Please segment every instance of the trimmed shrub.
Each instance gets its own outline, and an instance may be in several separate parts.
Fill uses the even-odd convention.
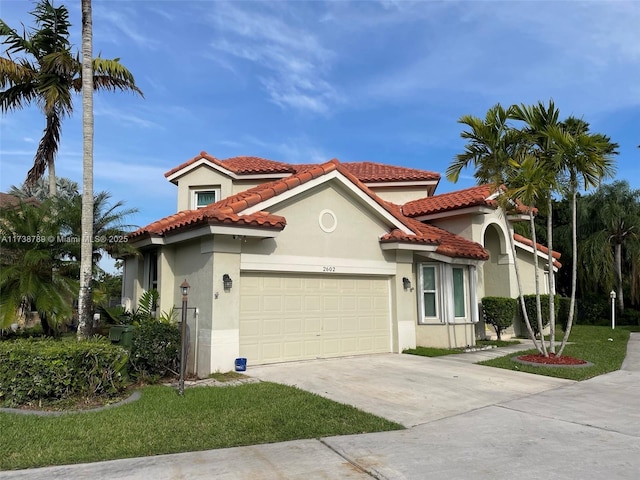
[[[492,325],[496,332],[498,338],[500,341],[502,332],[513,324],[518,302],[516,299],[505,297],[484,297],[482,300],[482,312],[485,323]]]
[[[608,297],[589,296],[578,300],[577,304],[578,312],[577,321],[581,324],[604,326],[610,324],[610,301]]]
[[[523,295],[527,314],[532,328],[536,336],[540,334],[538,327],[536,305],[536,297],[535,293],[530,295]],[[549,294],[540,295],[541,309],[543,328],[544,328],[548,325],[550,320],[549,315]],[[556,295],[554,304],[555,310],[555,317],[558,318],[559,304],[561,303],[557,300],[560,296]],[[521,318],[523,317],[521,311],[520,313]]]
[[[81,342],[63,342],[50,339],[19,339],[14,341],[0,342],[0,405],[14,406],[42,400],[55,400],[81,396],[86,397],[106,395],[115,395],[126,387],[125,377],[128,352],[103,340],[94,339]]]
[[[129,361],[133,371],[139,376],[148,380],[154,381],[170,372],[176,373],[180,359],[181,339],[181,333],[177,325],[150,321],[139,325],[133,333],[131,352]]]
[[[561,325],[562,330],[566,332],[569,317],[570,301],[570,297],[556,297],[558,301],[558,309],[557,320]],[[577,301],[574,307],[573,325],[577,324],[576,323],[577,313]]]
[[[620,325],[640,326],[640,311],[628,308],[626,308],[620,317]]]

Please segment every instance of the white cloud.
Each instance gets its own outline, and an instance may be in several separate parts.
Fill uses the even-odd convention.
[[[127,44],[119,40],[123,35],[130,41],[134,43],[139,47],[155,50],[160,47],[160,43],[157,39],[142,33],[143,31],[139,24],[143,19],[139,18],[139,12],[132,8],[126,6],[123,2],[118,2],[118,8],[113,8],[113,5],[106,4],[104,8],[98,3],[94,8],[94,21],[97,40],[102,41],[109,41],[116,44]]]
[[[281,107],[317,113],[328,113],[333,105],[340,102],[340,96],[329,82],[327,76],[334,53],[322,46],[314,33],[304,28],[295,26],[295,18],[288,18],[286,22],[282,17],[287,12],[256,8],[258,4],[243,4],[251,7],[246,9],[239,8],[240,3],[228,3],[216,2],[214,11],[211,16],[217,37],[211,44],[214,49],[229,57],[247,61],[258,66],[263,73],[258,75],[271,100]],[[227,69],[236,70],[221,58],[220,63]]]
[[[161,128],[158,124],[152,121],[137,115],[106,106],[102,106],[94,108],[94,114],[97,116],[102,116],[111,118],[121,124],[146,128]]]

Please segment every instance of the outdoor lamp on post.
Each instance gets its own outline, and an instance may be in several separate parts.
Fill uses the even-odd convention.
[[[186,358],[187,346],[186,342],[187,322],[187,312],[188,294],[190,286],[185,279],[180,286],[182,294],[182,312],[181,335],[181,357],[180,366],[179,389],[179,394],[181,397],[184,393],[184,379],[186,371]]]
[[[615,305],[616,293],[613,289],[609,294],[611,301],[611,317],[612,329],[615,329]]]

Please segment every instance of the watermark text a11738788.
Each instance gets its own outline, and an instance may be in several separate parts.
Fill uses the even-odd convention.
[[[20,243],[27,244],[44,243],[48,244],[59,243],[71,243],[78,244],[82,242],[101,243],[127,243],[129,238],[125,235],[107,235],[85,236],[85,237],[74,235],[59,235],[55,236],[51,235],[23,235],[14,234],[10,235],[4,235],[0,236],[0,243]]]

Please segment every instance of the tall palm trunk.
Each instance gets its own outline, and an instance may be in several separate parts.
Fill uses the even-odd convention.
[[[553,202],[551,194],[549,194],[547,205],[548,205],[547,230],[548,232],[548,260],[549,282],[549,316],[550,332],[549,353],[555,354],[555,285],[553,254]]]
[[[615,270],[617,282],[617,292],[618,312],[624,312],[624,304],[622,270],[622,243],[614,243],[615,266]]]
[[[577,190],[573,184],[572,186],[572,252],[573,256],[572,263],[571,291],[569,312],[565,332],[557,355],[561,356],[567,343],[573,325],[573,321],[575,309],[575,302],[577,278],[577,258],[578,254],[577,249]]]
[[[545,357],[549,357],[544,340],[543,333],[542,306],[541,308],[540,289],[539,268],[537,244],[537,238],[533,213],[533,207],[530,207],[530,212],[529,216],[531,235],[533,245],[534,265],[536,306],[536,315],[538,330],[541,336],[541,345],[542,353]]]
[[[524,300],[522,283],[517,260],[517,255],[513,233],[509,227],[507,220],[505,215],[505,224],[509,239],[509,242],[512,254],[518,290],[520,304],[524,322],[530,337],[532,340],[536,349],[542,354],[543,350],[536,340],[527,312]]]
[[[83,180],[81,232],[82,230],[79,307],[78,339],[86,338],[90,335],[92,324],[91,292],[93,241],[93,138],[94,131],[93,106],[92,23],[91,0],[82,0],[82,95],[83,117]]]
[[[53,158],[48,161],[49,189],[49,196],[52,197],[56,196],[57,192],[57,181],[55,171],[55,162]]]

